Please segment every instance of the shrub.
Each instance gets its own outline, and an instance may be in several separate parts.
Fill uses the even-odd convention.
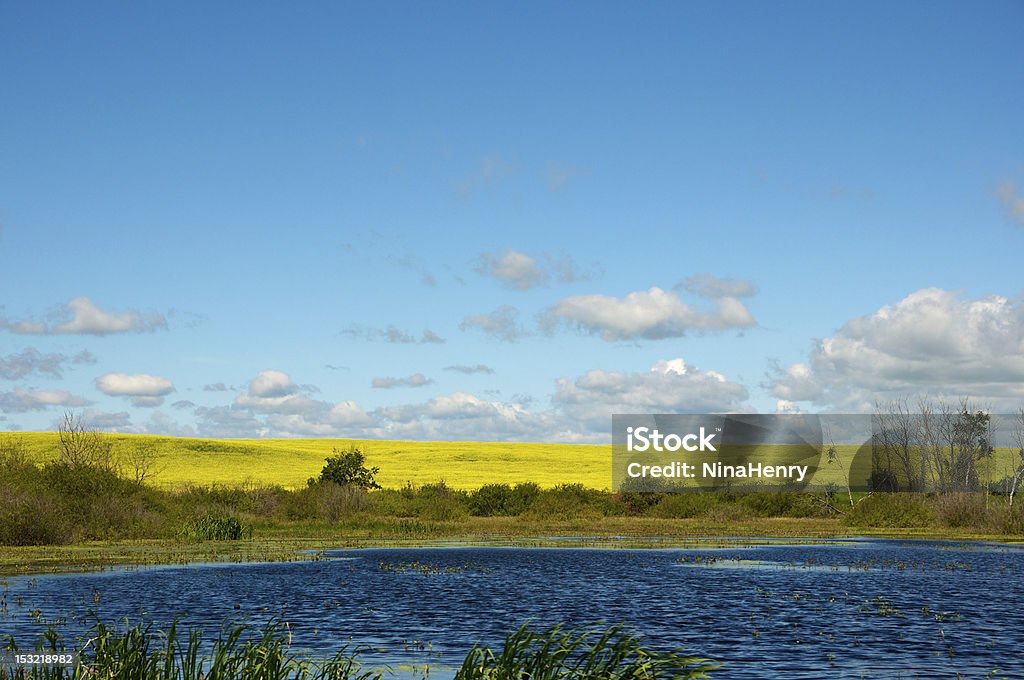
[[[380,485],[373,478],[380,472],[378,467],[369,468],[364,465],[365,460],[363,452],[356,447],[345,451],[333,449],[334,455],[326,459],[326,464],[320,473],[319,482],[332,482],[339,485],[354,486],[363,489],[381,489]]]
[[[667,493],[652,510],[652,514],[657,517],[668,518],[692,518],[702,516],[719,503],[719,498],[717,494],[709,492],[689,491],[690,492]]]
[[[989,513],[986,507],[985,499],[982,494],[962,493],[952,493],[939,496],[936,501],[936,511],[941,522],[950,528],[983,528],[989,523]]]
[[[464,491],[452,489],[442,481],[437,483],[425,485],[419,489],[415,504],[418,518],[436,521],[462,520],[469,514],[469,505],[468,494]]]
[[[0,484],[0,545],[49,545],[69,542],[72,538],[66,514],[60,511],[59,505],[46,495],[17,488],[9,484]]]
[[[754,491],[740,495],[738,501],[751,510],[754,515],[760,517],[789,517],[794,516],[794,510],[798,508],[799,494],[792,492],[768,491]]]
[[[471,513],[477,516],[517,516],[526,511],[540,493],[540,487],[534,483],[522,483],[513,487],[508,484],[491,484],[485,485],[470,494],[468,500]]]
[[[586,488],[580,484],[562,484],[550,489],[541,491],[526,513],[527,517],[537,520],[574,520],[594,518],[611,514],[614,510],[611,496],[606,492]]]
[[[861,500],[846,518],[847,524],[855,526],[898,528],[922,527],[931,525],[935,519],[935,514],[923,495],[910,493],[881,493]]]

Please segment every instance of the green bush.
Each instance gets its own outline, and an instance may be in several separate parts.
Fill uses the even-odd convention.
[[[416,516],[422,519],[436,521],[444,521],[463,520],[469,513],[469,496],[467,492],[453,489],[442,481],[437,483],[425,485],[419,489],[415,502]]]
[[[738,498],[739,502],[748,508],[756,517],[789,517],[796,516],[793,511],[799,509],[799,500],[800,494],[792,492],[768,491],[754,491],[742,494]]]
[[[652,509],[651,514],[657,517],[666,518],[692,518],[704,516],[714,507],[720,503],[720,497],[717,493],[697,491],[689,491],[687,492],[669,493],[665,494],[659,503]]]
[[[468,498],[470,511],[474,516],[518,516],[527,510],[540,493],[540,487],[534,483],[522,483],[513,487],[508,484],[488,484],[470,493]]]
[[[609,493],[587,488],[580,484],[563,484],[550,489],[541,491],[525,513],[526,517],[536,520],[570,520],[591,519],[614,514],[615,509],[613,497]]]
[[[379,473],[379,467],[369,468],[365,466],[365,456],[361,449],[353,448],[343,451],[333,449],[334,455],[326,459],[326,464],[319,475],[319,482],[330,482],[345,486],[354,486],[365,490],[381,488],[375,480],[375,475]]]

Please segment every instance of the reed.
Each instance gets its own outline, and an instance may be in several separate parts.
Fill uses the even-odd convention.
[[[85,680],[89,678],[140,680],[383,680],[391,669],[366,669],[357,657],[367,649],[343,647],[328,659],[312,659],[292,651],[291,635],[286,623],[272,622],[260,631],[243,624],[229,622],[222,627],[216,639],[207,644],[200,629],[182,631],[174,621],[166,630],[154,630],[152,623],[139,623],[118,632],[100,621],[93,626],[80,650],[81,661],[77,667],[54,666],[29,668],[0,665],[0,680]],[[618,625],[569,628],[559,625],[536,632],[525,625],[507,634],[499,651],[478,644],[470,650],[456,674],[456,680],[653,680],[661,678],[702,678],[721,665],[710,660],[684,655],[681,650],[661,651],[645,646],[645,638]],[[39,652],[68,651],[57,630],[48,626],[35,648]],[[18,651],[13,639],[9,637],[2,651]]]

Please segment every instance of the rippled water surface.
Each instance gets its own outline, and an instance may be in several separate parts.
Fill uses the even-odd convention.
[[[162,624],[179,615],[187,625],[207,625],[211,635],[227,616],[258,624],[275,617],[288,622],[295,646],[313,653],[329,654],[346,642],[373,646],[363,661],[408,670],[430,664],[429,678],[448,678],[474,641],[498,646],[505,632],[531,620],[537,627],[556,623],[625,622],[648,636],[651,646],[676,647],[726,663],[713,677],[881,677],[982,676],[999,668],[998,676],[1024,677],[1024,550],[1015,546],[942,542],[856,541],[852,542],[695,549],[612,549],[461,547],[344,550],[326,553],[324,561],[243,565],[202,565],[8,579],[0,592],[0,632],[13,634],[21,646],[31,646],[40,631],[39,619],[65,618],[64,634],[73,638],[83,631],[79,621],[93,608],[106,621],[144,616]]]

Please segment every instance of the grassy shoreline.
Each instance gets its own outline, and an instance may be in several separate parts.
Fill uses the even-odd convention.
[[[375,536],[366,531],[353,531],[324,523],[316,532],[290,533],[287,527],[278,527],[276,531],[261,531],[259,538],[233,541],[209,541],[190,543],[169,539],[90,541],[64,545],[30,546],[6,546],[0,553],[0,577],[93,571],[106,569],[179,565],[214,562],[237,563],[308,561],[321,559],[321,551],[353,548],[390,547],[426,547],[453,544],[535,547],[639,548],[706,547],[720,540],[723,545],[748,544],[763,540],[808,540],[862,538],[891,538],[913,540],[989,541],[1013,544],[1021,541],[1017,538],[968,530],[938,530],[934,528],[904,528],[850,527],[829,519],[771,518],[725,525],[711,525],[699,520],[665,520],[649,518],[603,518],[599,520],[524,524],[511,518],[493,517],[421,527],[417,536]]]

